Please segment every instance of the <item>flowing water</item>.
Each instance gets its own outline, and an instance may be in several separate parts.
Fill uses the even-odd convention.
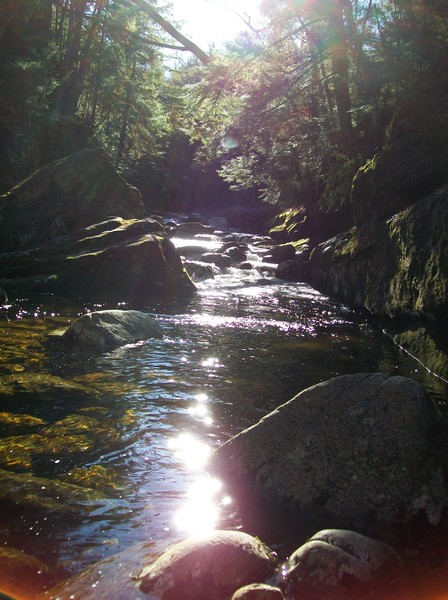
[[[403,351],[368,320],[367,316],[329,299],[307,285],[282,282],[261,269],[242,270],[235,267],[198,284],[198,293],[183,303],[151,309],[165,331],[165,338],[128,345],[99,356],[69,355],[58,346],[41,343],[48,331],[72,322],[77,315],[100,306],[61,305],[49,297],[15,300],[1,309],[0,373],[5,377],[30,372],[43,372],[97,388],[100,394],[87,401],[72,394],[55,402],[28,401],[26,405],[0,406],[0,411],[34,415],[51,424],[70,415],[94,415],[100,422],[118,427],[119,441],[91,453],[68,455],[55,449],[19,469],[23,473],[47,478],[51,481],[71,472],[98,474],[100,497],[73,516],[59,515],[52,511],[36,510],[30,503],[3,499],[0,521],[1,543],[30,553],[49,563],[63,567],[65,576],[139,542],[152,540],[160,547],[199,531],[215,528],[239,528],[240,524],[237,502],[227,493],[225,484],[207,473],[207,458],[213,449],[307,387],[341,374],[379,371],[410,377],[422,382],[444,409],[448,397],[446,386]],[[101,473],[106,480],[101,488]],[[97,464],[105,470],[94,471]],[[275,543],[281,548],[282,538]]]

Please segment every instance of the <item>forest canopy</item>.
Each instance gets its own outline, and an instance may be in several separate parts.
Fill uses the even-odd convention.
[[[164,195],[193,160],[206,167],[211,165],[235,189],[256,189],[260,197],[280,206],[344,201],[353,173],[387,141],[389,127],[396,114],[429,97],[446,104],[448,77],[448,6],[444,0],[262,0],[259,5],[265,23],[256,30],[248,28],[223,49],[206,53],[183,35],[167,9],[146,0],[4,0],[0,23],[0,132],[1,188],[3,192],[39,167],[85,147],[103,146],[122,172],[129,177],[157,180],[158,193]],[[186,58],[181,62],[167,61],[166,49],[180,48]]]

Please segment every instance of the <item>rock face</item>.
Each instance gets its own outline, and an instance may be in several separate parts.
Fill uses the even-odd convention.
[[[311,539],[292,554],[283,568],[283,573],[287,589],[295,597],[313,598],[317,600],[357,600],[367,598],[374,600],[409,600],[408,588],[404,568],[396,552],[386,544],[351,531],[341,530],[324,530],[314,535]]]
[[[222,478],[238,486],[253,482],[263,495],[301,514],[326,521],[327,525],[358,529],[369,524],[408,522],[420,512],[433,524],[437,524],[448,501],[444,472],[446,457],[442,448],[446,425],[435,404],[418,383],[409,379],[381,374],[358,374],[338,377],[305,390],[254,425],[222,445],[215,454],[211,467]]]
[[[448,354],[446,310],[448,302],[448,185],[389,219],[371,224],[371,231],[355,228],[321,244],[313,250],[306,272],[307,281],[322,292],[336,297],[343,302],[357,306],[364,306],[374,313],[385,318],[383,327],[428,368],[444,378],[448,377]],[[398,318],[398,322],[391,322],[390,318]]]
[[[163,337],[163,331],[156,321],[147,314],[139,311],[131,310],[104,310],[85,314],[74,322],[63,335],[64,340],[75,346],[86,346],[100,351],[109,350],[128,343],[155,337],[158,338]]]
[[[395,316],[406,314],[428,315],[434,318],[445,318],[448,301],[448,262],[447,257],[448,237],[448,186],[445,187],[388,220],[376,225],[375,236],[363,237],[362,231],[356,228],[319,245],[312,253],[310,261],[310,283],[328,293],[332,293],[345,302],[366,307],[374,313]]]
[[[125,182],[117,173],[103,148],[95,148],[82,151],[50,164],[40,169],[0,198],[0,251],[15,251],[36,246],[56,237],[93,224],[115,215],[125,218],[138,218],[143,216],[143,206],[139,191]]]
[[[247,584],[258,581],[262,581],[272,573],[275,565],[275,558],[268,548],[258,540],[245,533],[232,531],[216,531],[207,538],[190,538],[171,547],[157,560],[142,571],[139,576],[140,582],[140,590],[145,593],[149,593],[162,600],[228,600],[234,591]]]

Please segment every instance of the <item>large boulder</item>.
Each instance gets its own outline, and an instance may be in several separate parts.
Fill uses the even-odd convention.
[[[125,344],[150,338],[163,338],[163,332],[159,324],[147,314],[140,311],[130,310],[104,310],[96,311],[83,315],[72,324],[63,335],[65,341],[77,347],[86,347],[102,351],[112,349]]]
[[[409,592],[404,567],[397,553],[389,545],[352,531],[342,530],[324,530],[316,534],[290,556],[282,570],[287,589],[294,598],[312,598],[318,600],[410,600]]]
[[[432,524],[438,524],[448,501],[445,476],[446,464],[446,423],[435,404],[420,384],[407,378],[382,374],[357,374],[337,377],[309,388],[221,446],[214,455],[211,467],[237,491],[245,486],[254,487],[260,496],[273,500],[277,508],[288,507],[306,520],[349,529],[367,528],[374,524],[407,523],[419,514]]]
[[[139,576],[141,592],[153,594],[161,600],[228,600],[235,591],[247,584],[254,582],[261,582],[273,573],[276,562],[274,555],[262,542],[245,533],[233,531],[216,531],[205,538],[190,538],[171,547],[156,561],[143,569]]]
[[[76,230],[93,224],[115,215],[125,218],[138,218],[143,216],[143,206],[139,191],[130,185],[117,173],[106,152],[100,147],[81,151],[39,169],[0,198],[0,251],[16,251],[20,249],[31,248],[56,237],[69,234]]]
[[[30,250],[0,254],[2,265],[2,275],[1,284],[10,295],[34,292],[55,294],[61,296],[72,296],[96,300],[129,302],[139,306],[145,306],[152,302],[194,291],[195,287],[184,268],[179,255],[172,242],[168,239],[164,227],[155,219],[128,219],[114,218],[76,231],[71,235],[57,238]]]

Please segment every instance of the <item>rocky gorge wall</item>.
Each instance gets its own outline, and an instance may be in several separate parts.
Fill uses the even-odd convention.
[[[309,282],[315,287],[351,305],[364,307],[381,318],[381,325],[406,349],[432,371],[444,378],[448,378],[448,354],[446,309],[448,305],[448,137],[446,125],[448,113],[440,109],[432,111],[407,113],[391,125],[383,148],[357,172],[352,183],[351,198],[354,227],[316,246],[311,254],[307,275]]]

